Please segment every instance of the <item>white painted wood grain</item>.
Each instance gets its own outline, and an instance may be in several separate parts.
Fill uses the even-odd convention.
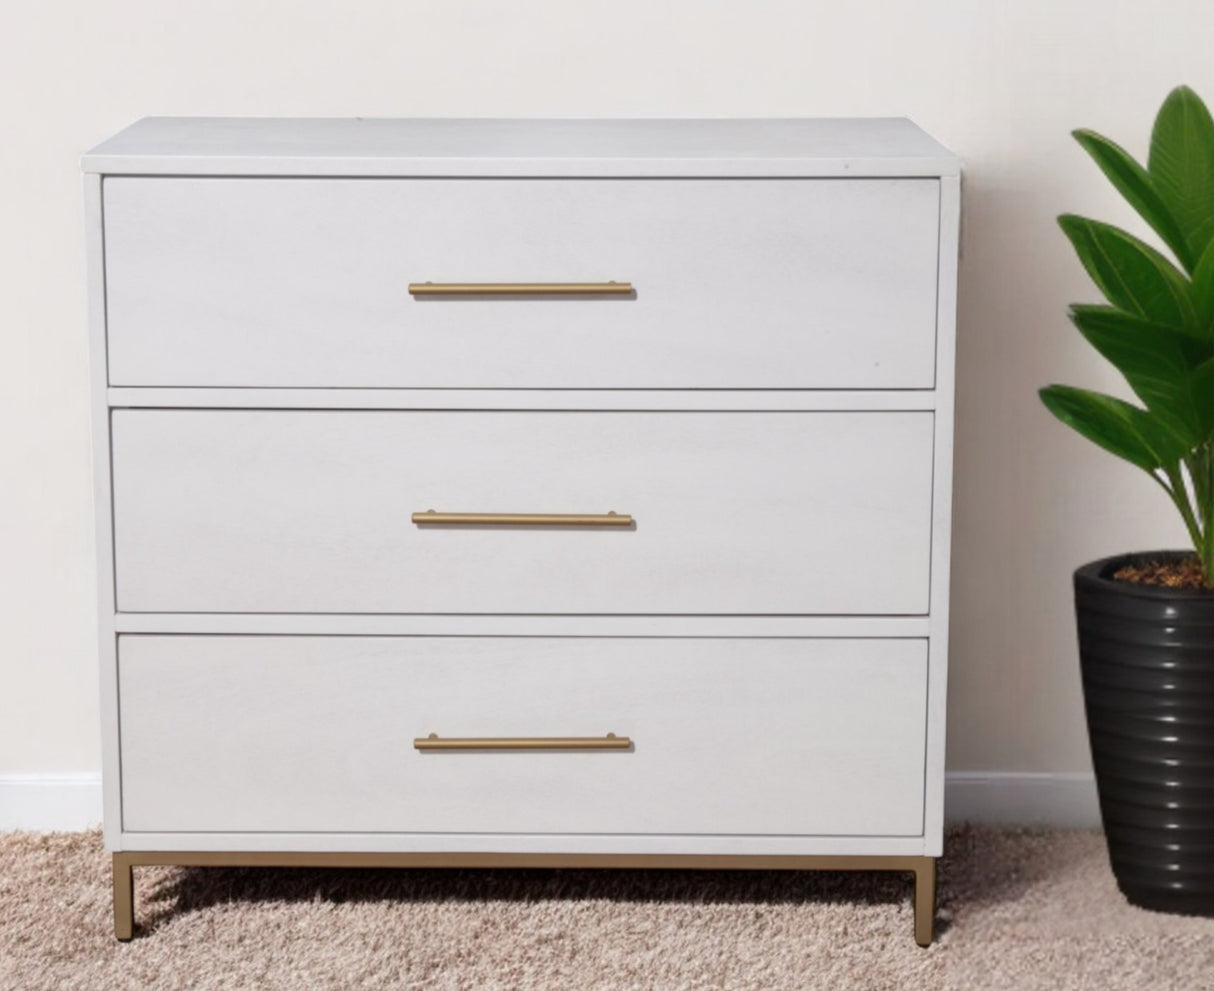
[[[100,176],[86,179],[94,392],[107,846],[113,849],[379,850],[809,854],[939,854],[942,820],[958,161],[907,121],[296,121],[147,119],[89,154],[84,165]],[[421,806],[399,797],[393,740],[408,731],[383,714],[394,705],[435,717],[606,716],[605,705],[629,710],[639,750],[520,764],[495,754],[507,777],[456,757],[452,779],[420,780]],[[416,532],[407,513],[428,508],[634,512],[636,532]],[[631,279],[635,300],[414,302],[403,291],[408,280]],[[770,759],[746,731],[709,781],[697,759],[723,724],[770,731]],[[115,613],[109,491],[111,407],[115,426],[118,605],[160,611]],[[123,738],[119,740],[116,630],[177,635],[123,636]],[[803,787],[776,799],[777,777],[820,789],[818,805]],[[120,820],[119,770],[135,820]],[[479,504],[446,505],[455,490]]]
[[[125,386],[544,388],[931,388],[934,373],[939,181],[924,179],[848,180],[293,180],[218,178],[113,178],[105,180],[106,272],[110,384]],[[411,282],[607,282],[633,282],[636,297],[412,298],[406,290]]]
[[[924,641],[653,639],[269,638],[123,636],[120,641],[124,829],[133,832],[366,832],[919,835],[922,827],[926,654]],[[633,739],[631,752],[419,753],[411,741],[428,736],[600,736],[610,732]]]
[[[116,850],[121,829],[119,779],[121,761],[117,725],[117,671],[115,614],[116,610],[112,520],[110,422],[107,401],[107,349],[105,315],[102,179],[86,175],[83,183],[86,245],[89,354],[90,358],[92,477],[96,574],[98,685],[102,732],[101,755],[103,771],[104,837],[107,848]]]
[[[256,388],[193,388],[119,387],[108,389],[109,404],[116,408],[248,408],[301,409],[502,410],[603,411],[607,410],[700,411],[891,411],[932,410],[937,399],[935,390],[684,390],[440,389]]]
[[[115,628],[120,632],[138,633],[239,634],[498,636],[632,636],[665,637],[708,636],[716,637],[927,638],[930,628],[929,616],[680,616],[624,615],[601,616],[342,614],[122,613],[115,615]]]
[[[284,832],[268,833],[232,832],[129,832],[121,834],[121,849],[169,851],[411,852],[540,853],[569,854],[615,853],[620,854],[680,854],[782,856],[842,855],[929,856],[924,837],[856,836],[775,836],[688,834],[653,835],[597,833],[562,834],[350,833]]]
[[[933,423],[932,413],[609,413],[123,410],[112,413],[118,606],[122,611],[617,614],[922,614],[928,607]],[[418,527],[409,516],[432,509],[442,512],[632,514],[634,528]]]
[[[949,177],[941,180],[940,249],[936,359],[936,402],[933,470],[930,667],[928,704],[927,783],[925,806],[925,835],[930,838],[927,855],[940,856],[943,852],[947,707],[951,563],[956,313],[961,198],[960,177]]]
[[[83,156],[84,169],[108,174],[406,176],[714,176],[933,176],[957,174],[959,163],[952,154],[906,118],[676,119],[577,119],[181,118],[153,117],[138,121]]]

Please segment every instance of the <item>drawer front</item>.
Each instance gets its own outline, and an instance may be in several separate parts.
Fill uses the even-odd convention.
[[[922,834],[927,658],[923,640],[224,637],[122,636],[119,647],[123,828],[128,831],[589,833],[915,835]],[[627,751],[420,752],[413,742],[433,733],[443,738],[629,737]]]
[[[830,614],[922,614],[928,610],[933,416],[930,412],[685,413],[116,410],[112,420],[117,599],[120,611],[179,612]],[[418,525],[411,514],[430,510],[446,513],[631,514],[632,526]]]
[[[935,179],[465,180],[120,178],[104,180],[106,301],[110,383],[122,386],[780,388],[931,388],[934,381],[940,183]],[[602,282],[632,282],[635,294],[621,297],[411,298],[409,283]]]

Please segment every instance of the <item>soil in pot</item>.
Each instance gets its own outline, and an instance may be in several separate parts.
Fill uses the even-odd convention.
[[[1200,559],[1195,555],[1191,554],[1186,556],[1160,557],[1130,560],[1115,569],[1111,576],[1114,580],[1170,588],[1214,591],[1206,582]]]

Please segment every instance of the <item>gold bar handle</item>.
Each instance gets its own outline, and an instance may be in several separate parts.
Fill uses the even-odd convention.
[[[529,283],[520,282],[498,283],[437,283],[428,281],[421,283],[409,283],[408,292],[413,296],[479,296],[502,295],[628,295],[634,292],[632,283],[612,281],[607,282]]]
[[[495,750],[536,751],[561,750],[625,750],[633,747],[630,737],[618,737],[612,732],[603,737],[515,737],[441,738],[432,732],[428,737],[414,739],[413,746],[417,751],[472,751]]]
[[[412,523],[420,525],[479,525],[502,526],[571,526],[628,527],[633,524],[633,517],[628,514],[618,514],[613,511],[605,514],[536,514],[514,513],[440,513],[432,509],[424,512],[414,512],[411,517]]]

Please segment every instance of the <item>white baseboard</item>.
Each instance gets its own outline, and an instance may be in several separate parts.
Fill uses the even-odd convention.
[[[1002,825],[1044,826],[1058,828],[1100,828],[1101,822],[1094,775],[1090,773],[948,772],[946,776],[945,801],[946,822],[955,823],[965,821]]]
[[[997,772],[951,772],[946,775],[946,817],[949,822],[974,821],[988,824],[1049,826],[1063,828],[1099,828],[1100,820],[1093,775],[1089,774],[1064,774]],[[98,826],[102,816],[101,777],[95,773],[0,775],[0,830],[75,831]]]
[[[102,798],[101,775],[97,773],[0,774],[0,831],[22,830],[35,831],[80,831],[100,825],[102,818]]]

